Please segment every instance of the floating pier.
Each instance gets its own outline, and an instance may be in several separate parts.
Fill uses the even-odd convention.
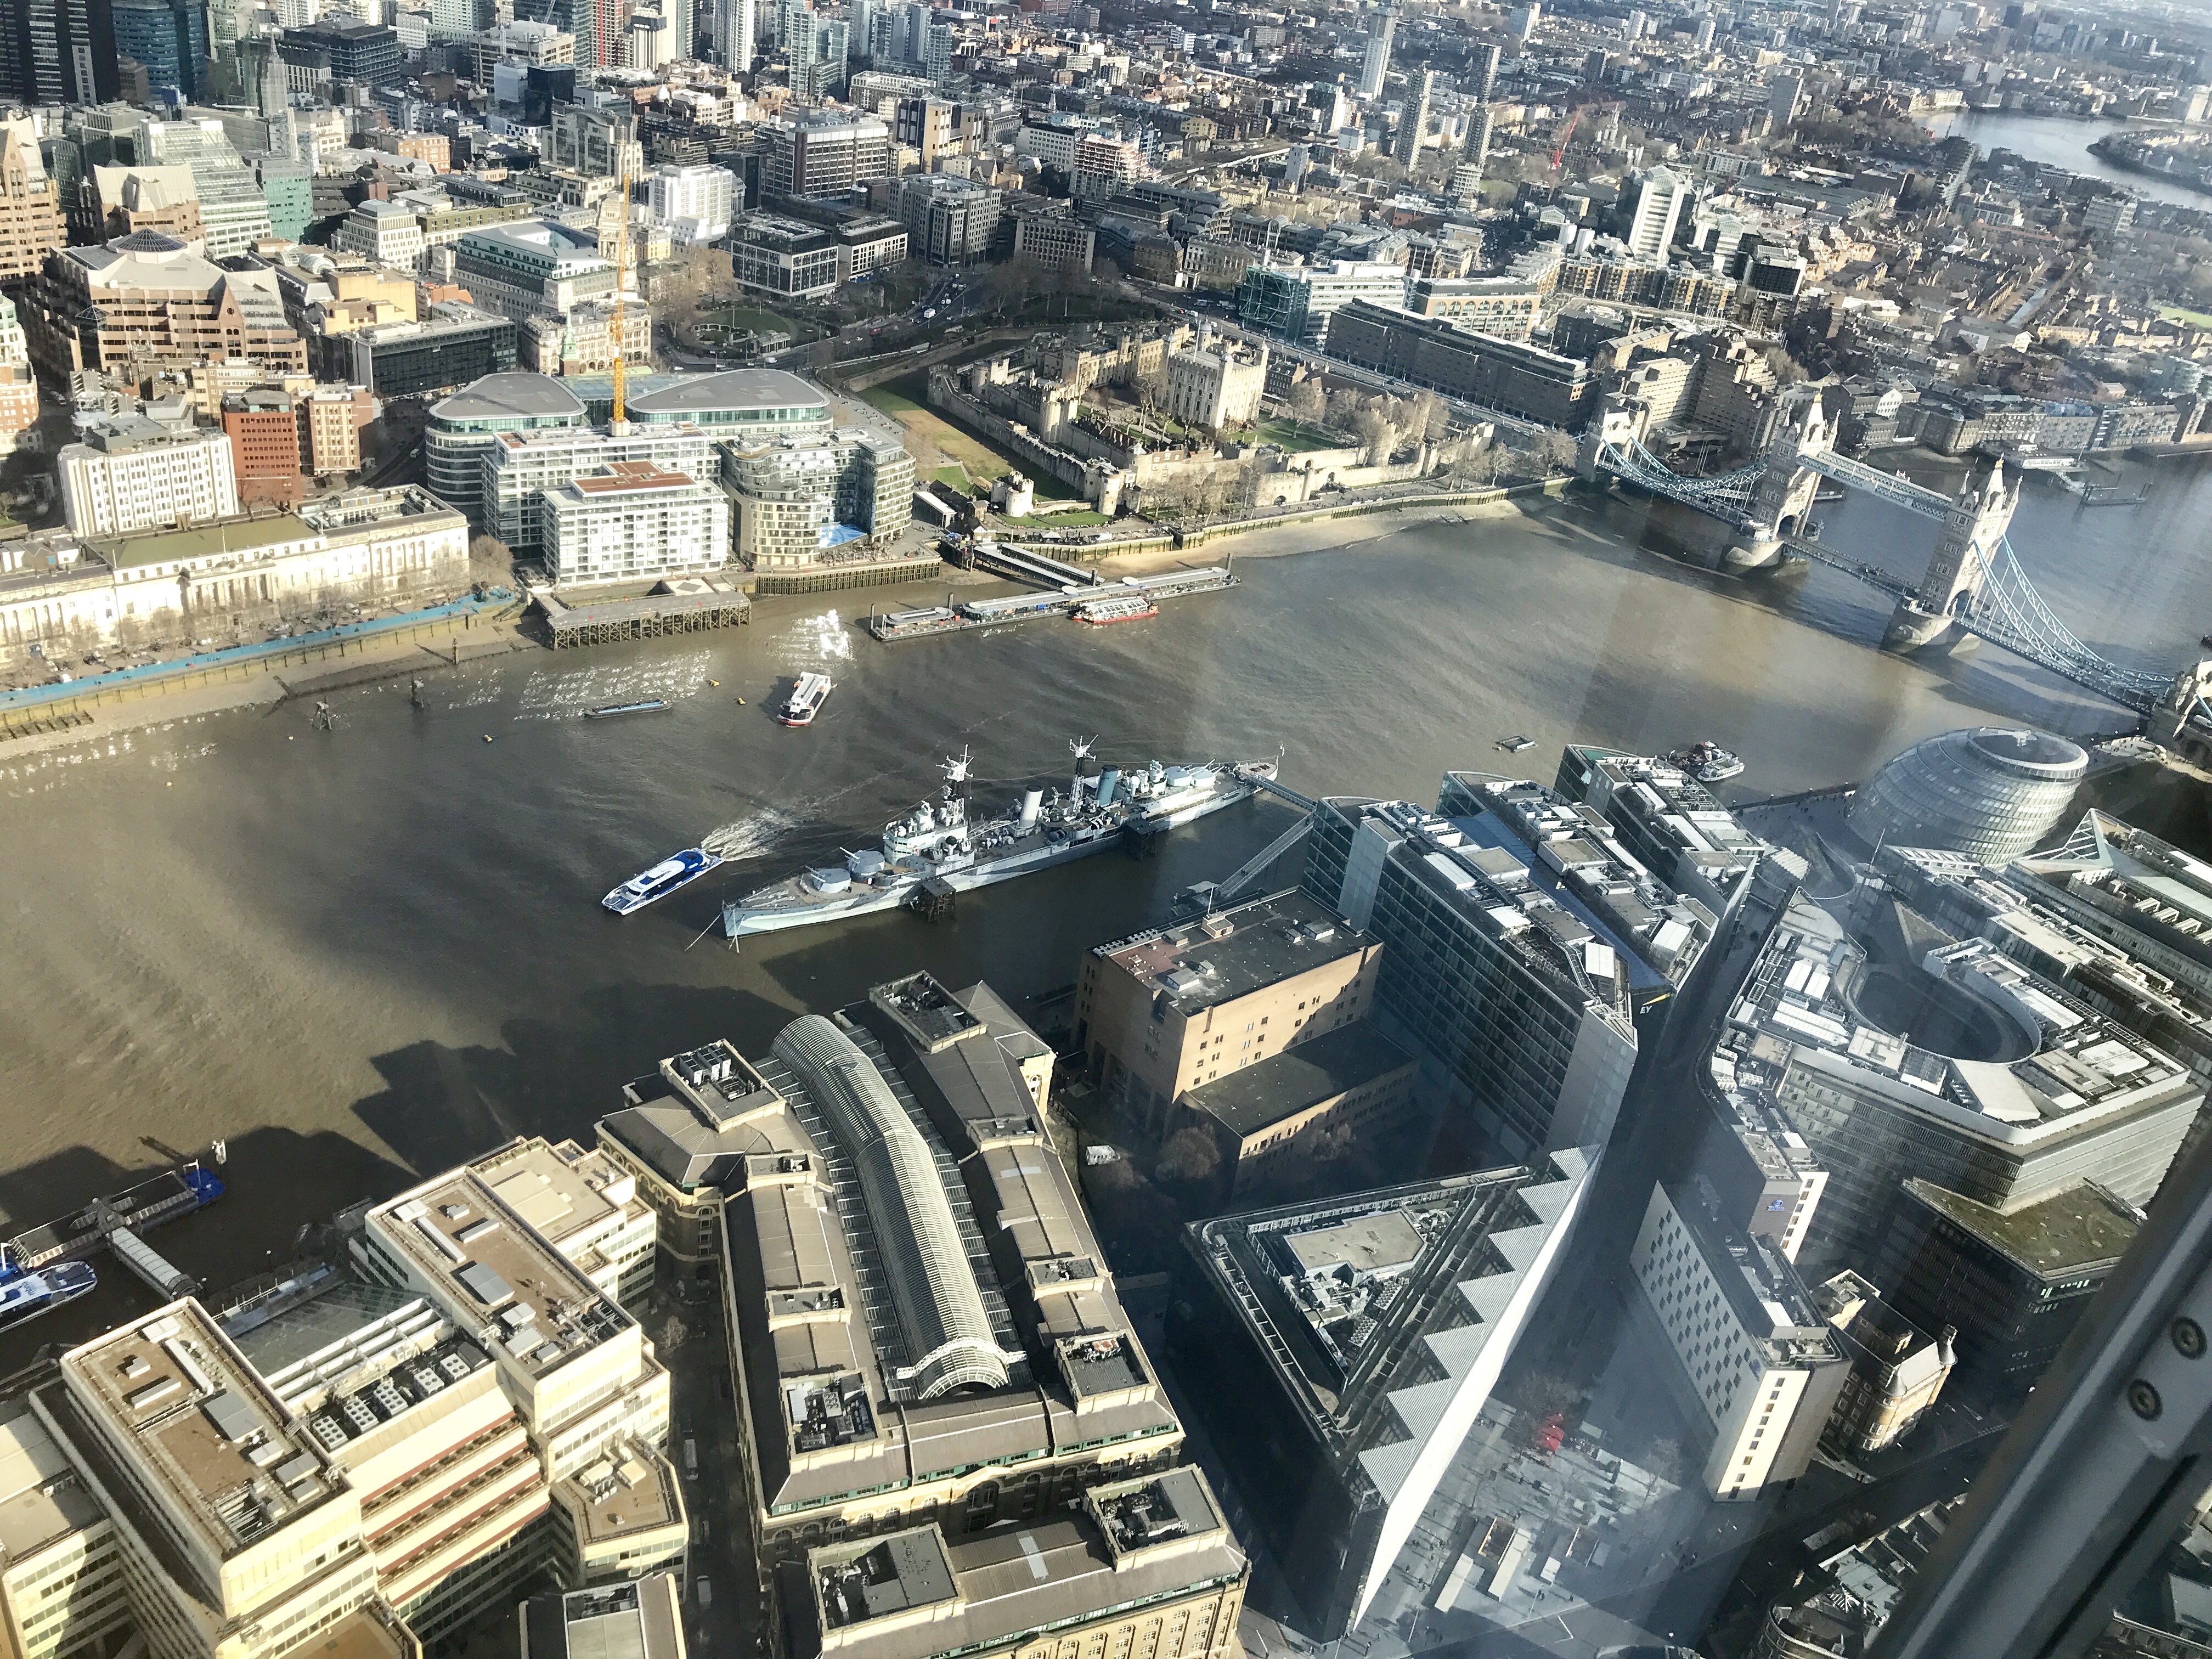
[[[750,601],[721,576],[703,576],[661,582],[645,594],[623,597],[586,598],[574,593],[566,598],[550,590],[539,590],[533,595],[555,650],[738,626],[750,622]]]
[[[28,1272],[65,1261],[82,1261],[105,1248],[159,1295],[169,1300],[199,1291],[200,1283],[173,1265],[146,1243],[142,1235],[149,1228],[191,1212],[223,1194],[225,1184],[210,1171],[195,1162],[163,1172],[119,1194],[97,1199],[60,1219],[33,1228],[6,1242],[0,1261],[12,1260],[19,1269]]]
[[[1237,585],[1237,579],[1226,566],[1181,570],[1091,585],[1059,584],[1045,591],[874,614],[864,624],[875,638],[884,642],[1033,621],[1043,617],[1072,618],[1081,606],[1116,597],[1142,598],[1152,603],[1198,593],[1220,591]]]

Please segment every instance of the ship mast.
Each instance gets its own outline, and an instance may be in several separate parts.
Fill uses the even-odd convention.
[[[616,260],[617,286],[613,300],[612,325],[612,395],[611,422],[617,433],[625,422],[625,367],[623,351],[623,289],[629,243],[629,212],[630,185],[626,144],[617,161],[618,189],[620,192],[619,226]]]

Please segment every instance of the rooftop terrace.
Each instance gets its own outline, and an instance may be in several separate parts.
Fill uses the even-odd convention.
[[[331,1498],[338,1488],[322,1451],[295,1436],[289,1413],[196,1302],[185,1299],[112,1330],[65,1355],[63,1371],[80,1407],[98,1419],[111,1438],[130,1447],[140,1476],[164,1489],[174,1512],[189,1523],[204,1555],[225,1561],[267,1533]]]

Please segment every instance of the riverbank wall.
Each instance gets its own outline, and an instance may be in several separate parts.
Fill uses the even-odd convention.
[[[465,599],[428,610],[251,645],[198,653],[188,658],[0,694],[0,742],[66,732],[136,703],[276,678],[287,695],[299,695],[409,671],[412,666],[453,665],[472,658],[531,647],[513,628],[523,601]]]

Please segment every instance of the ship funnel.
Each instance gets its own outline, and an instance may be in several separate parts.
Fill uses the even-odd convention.
[[[1017,828],[1018,832],[1027,832],[1034,828],[1039,817],[1044,792],[1040,788],[1033,788],[1026,791],[1023,796]]]
[[[1097,804],[1102,809],[1110,805],[1115,797],[1121,775],[1119,768],[1109,767],[1104,769],[1098,781]]]

